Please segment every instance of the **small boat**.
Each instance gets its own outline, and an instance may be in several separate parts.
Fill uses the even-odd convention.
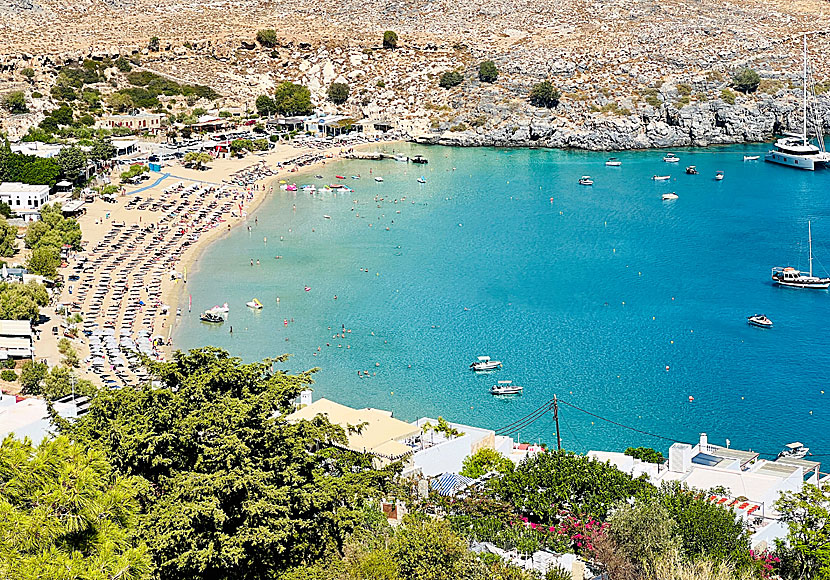
[[[696,175],[699,173],[695,166],[691,165],[693,166],[687,166],[685,170],[686,174],[692,175]]]
[[[472,363],[469,367],[474,371],[487,371],[496,369],[501,367],[502,363],[499,361],[495,361],[491,360],[489,356],[477,356],[477,361]]]
[[[662,194],[662,200],[664,201],[675,200],[679,198],[677,194],[673,192],[668,192],[670,193],[666,193]]]
[[[776,267],[772,268],[772,278],[775,283],[782,286],[797,288],[820,289],[827,289],[830,285],[830,277],[814,277],[812,265],[813,259],[812,252],[811,221],[808,222],[809,262],[809,275],[805,275],[800,271],[791,267]]]
[[[805,447],[803,443],[799,442],[785,444],[785,449],[778,454],[777,459],[779,458],[800,459],[805,457],[809,453],[809,448]]]
[[[383,182],[383,178],[381,177],[375,177],[374,180],[379,183],[382,182]]]
[[[582,176],[579,180],[579,184],[581,185],[590,186],[594,184],[593,180],[588,176]]]
[[[298,189],[297,185],[295,184],[290,184],[286,186],[285,185],[285,190],[288,191],[297,191]]]
[[[302,187],[302,191],[307,192],[312,194],[317,191],[316,187],[313,185],[303,185]]]
[[[338,179],[346,179],[345,176],[337,175],[335,175],[335,178]]]
[[[678,157],[673,153],[669,153],[664,156],[663,161],[668,163],[672,163],[679,162],[679,157]]]
[[[259,300],[255,298],[250,301],[246,303],[246,306],[250,308],[257,309],[262,309],[263,307],[262,303]]]
[[[421,164],[427,164],[428,160],[422,156],[420,155],[415,155],[417,156],[413,156],[410,160],[412,163]]]
[[[215,324],[220,324],[224,322],[224,318],[220,315],[209,310],[203,313],[200,317],[200,320],[203,322]]]
[[[490,389],[491,394],[496,395],[518,395],[522,394],[523,386],[513,385],[511,380],[503,380],[505,381],[500,381]]]
[[[422,184],[426,183],[426,181],[423,177],[419,177],[417,180],[417,182]]]
[[[307,292],[308,292],[312,289],[308,286],[304,286],[304,290]]]
[[[608,159],[605,163],[606,166],[611,166],[615,167],[617,166],[621,166],[621,162],[618,158],[614,157]]]
[[[323,175],[319,175],[319,174],[314,176],[318,179],[322,179],[324,178]]]
[[[771,328],[773,325],[772,321],[763,314],[755,314],[755,315],[747,317],[747,323],[750,325],[762,328]]]
[[[724,179],[724,172],[722,171],[717,171],[716,173],[715,180],[717,180],[719,181]]]
[[[663,176],[654,175],[652,178],[652,180],[656,181],[660,181],[669,180],[671,176],[667,175]]]
[[[360,179],[360,175],[352,175],[351,178],[352,179],[356,180]]]
[[[753,161],[761,159],[759,155],[750,156],[752,155],[744,155],[743,158],[744,161]]]
[[[331,219],[331,216],[325,214],[323,215],[324,219]]]
[[[228,313],[229,311],[229,306],[227,302],[220,306],[215,306],[209,310],[210,312],[219,313]]]
[[[404,155],[394,155],[393,158],[395,161],[402,162],[407,162],[409,161],[409,157]]]

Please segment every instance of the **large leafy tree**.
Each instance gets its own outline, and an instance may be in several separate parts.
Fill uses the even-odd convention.
[[[293,424],[284,420],[299,392],[311,382],[310,372],[294,377],[273,368],[282,358],[247,365],[222,350],[210,347],[174,354],[169,363],[148,362],[149,371],[158,379],[159,385],[99,392],[86,414],[71,425],[61,421],[61,428],[83,441],[102,446],[118,472],[143,478],[149,486],[141,533],[148,543],[159,580],[187,578],[236,579],[270,579],[289,567],[306,564],[342,546],[346,536],[363,522],[363,504],[387,488],[393,469],[374,470],[366,457],[324,445],[328,442],[346,442],[343,430],[321,417]]]
[[[9,224],[4,218],[0,218],[0,256],[5,257],[13,256],[17,250],[17,243],[16,238],[17,232],[17,228]]]
[[[271,116],[277,112],[276,104],[272,98],[266,95],[260,95],[256,100],[255,104],[258,112],[262,116]]]
[[[33,273],[47,278],[54,279],[57,275],[57,269],[61,263],[59,251],[55,246],[42,246],[33,249],[26,263],[26,268]]]
[[[830,578],[830,489],[807,484],[800,492],[785,492],[775,505],[781,515],[781,519],[788,525],[787,543],[778,541],[776,548],[777,554],[781,559],[781,576],[793,580],[800,579],[809,580]]]
[[[86,167],[87,163],[87,157],[83,150],[78,147],[63,147],[56,157],[56,159],[62,170],[65,176],[74,181]]]
[[[133,532],[138,508],[136,493],[137,479],[120,477],[114,474],[102,452],[71,442],[64,437],[45,441],[35,448],[27,439],[24,443],[9,436],[0,445],[0,576],[6,580],[61,580],[75,578],[90,580],[138,580],[149,578],[150,561],[145,546],[137,542]]]
[[[113,144],[108,140],[99,138],[94,141],[88,156],[90,160],[97,161],[106,161],[116,156],[117,150]]]
[[[49,303],[49,296],[44,286],[35,282],[24,284],[13,282],[0,282],[0,319],[13,320],[29,320],[34,321],[39,318],[39,308]]]
[[[80,250],[82,235],[78,220],[63,217],[60,204],[43,205],[40,214],[42,219],[29,225],[24,240],[27,247],[33,249],[48,247],[59,249],[64,245],[69,245],[75,250]]]
[[[307,115],[312,112],[311,96],[309,89],[301,85],[288,82],[284,82],[277,87],[274,98],[274,104],[277,113],[284,116]]]

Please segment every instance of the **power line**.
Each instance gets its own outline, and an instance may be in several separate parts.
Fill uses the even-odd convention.
[[[617,426],[642,434],[676,443],[683,443],[685,442],[673,438],[660,435],[629,426],[593,413],[566,401],[559,399],[558,402],[593,417]]]

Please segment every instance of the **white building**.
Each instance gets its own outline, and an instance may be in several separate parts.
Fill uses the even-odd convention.
[[[0,184],[0,201],[7,203],[10,207],[12,211],[21,216],[27,222],[38,221],[40,213],[40,208],[49,202],[50,188],[48,185],[30,185],[17,182],[5,182]]]
[[[0,360],[5,360],[11,358],[32,358],[34,354],[33,335],[31,324],[28,320],[0,320]]]
[[[13,433],[16,438],[21,439],[28,437],[35,444],[52,435],[53,429],[47,406],[46,401],[39,398],[0,394],[0,440]],[[53,402],[53,407],[60,416],[69,419],[74,418],[86,412],[89,402],[87,397],[78,397],[73,399],[71,395]]]
[[[156,133],[162,130],[162,126],[166,117],[164,114],[146,113],[140,113],[136,114],[109,115],[102,118],[94,123],[96,128],[112,129],[116,127],[123,127],[135,131],[146,131]]]
[[[60,152],[64,145],[60,144],[48,144],[41,142],[33,141],[35,142],[22,142],[9,145],[12,152],[27,155],[32,155],[41,158],[53,158]]]
[[[705,491],[723,487],[727,493],[710,493],[707,500],[732,509],[738,516],[745,520],[752,533],[751,541],[753,548],[762,549],[772,546],[774,539],[786,537],[786,528],[779,520],[780,515],[775,508],[775,503],[783,491],[801,491],[806,478],[807,483],[818,483],[820,463],[801,459],[779,459],[772,461],[760,459],[758,453],[709,444],[707,435],[703,432],[697,445],[675,443],[669,448],[669,461],[660,465],[645,463],[622,453],[590,451],[588,456],[613,465],[619,469],[636,477],[645,474],[651,482],[658,486],[663,482],[677,481],[690,488]]]

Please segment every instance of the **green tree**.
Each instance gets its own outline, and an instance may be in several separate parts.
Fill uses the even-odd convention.
[[[533,106],[550,108],[555,107],[558,103],[561,97],[561,92],[548,81],[543,81],[532,86],[529,96],[529,100]]]
[[[384,32],[383,39],[383,49],[393,49],[397,48],[398,38],[397,32],[392,31],[388,30]]]
[[[28,109],[26,104],[25,95],[22,91],[13,91],[4,96],[2,102],[2,106],[12,114],[20,114],[27,113]]]
[[[635,458],[645,462],[657,464],[663,463],[665,459],[662,453],[651,448],[643,447],[629,447],[625,450],[624,454]]]
[[[94,396],[98,389],[93,383],[88,380],[79,378],[68,368],[55,366],[44,377],[41,383],[40,391],[33,394],[38,394],[42,395],[49,400],[54,400],[64,397],[73,393],[77,396],[85,395],[88,396]]]
[[[9,224],[4,218],[0,218],[0,256],[5,257],[13,256],[17,251],[17,242],[16,238],[17,232],[17,228]]]
[[[759,74],[754,70],[750,68],[745,68],[734,75],[732,79],[732,85],[737,90],[746,93],[754,92],[758,87],[761,80]]]
[[[64,175],[72,181],[77,180],[81,172],[86,169],[87,163],[87,157],[83,150],[76,146],[68,146],[62,148],[56,157],[58,163],[63,171]]]
[[[43,381],[48,373],[48,364],[27,359],[22,365],[19,381],[22,387],[23,394],[38,394],[42,392]]]
[[[279,45],[279,40],[276,31],[272,29],[263,29],[258,31],[256,35],[256,39],[259,44],[264,47],[271,48],[275,47]]]
[[[59,125],[71,125],[73,121],[73,112],[72,108],[66,105],[64,105],[50,112],[49,115]]]
[[[493,83],[498,79],[499,72],[495,64],[492,60],[482,61],[479,67],[479,73],[478,71],[479,78],[482,82]]]
[[[0,202],[0,215],[4,218],[14,218],[15,214],[7,202]]]
[[[309,89],[301,85],[288,82],[284,82],[277,87],[274,98],[275,107],[277,113],[284,116],[307,115],[312,112],[311,97]]]
[[[22,76],[24,76],[27,80],[32,81],[35,75],[35,71],[30,67],[25,67],[20,71]]]
[[[0,469],[3,485],[0,504],[0,577],[11,580],[84,578],[90,580],[140,580],[149,579],[150,560],[144,545],[136,541],[134,531],[139,506],[137,499],[137,479],[116,476],[101,451],[71,442],[65,437],[44,441],[36,447],[29,441],[20,441],[9,436],[0,443]]]
[[[33,249],[50,246],[58,250],[64,245],[69,245],[76,251],[81,249],[81,231],[79,223],[73,218],[65,218],[62,213],[60,204],[55,203],[42,206],[40,220],[29,225],[24,240],[26,247]]]
[[[143,478],[153,492],[147,495],[141,535],[148,542],[158,580],[193,578],[268,580],[283,571],[312,561],[341,547],[350,533],[364,524],[363,505],[387,492],[398,465],[376,471],[365,456],[326,445],[327,441],[345,443],[345,432],[321,416],[310,421],[288,422],[285,418],[298,394],[312,381],[309,372],[295,377],[271,368],[285,358],[245,364],[220,349],[210,348],[175,353],[167,363],[147,362],[148,371],[159,383],[118,390],[101,390],[92,401],[87,413],[73,422],[59,421],[60,430],[87,444],[101,446],[118,472]]]
[[[121,55],[114,63],[115,67],[122,72],[129,72],[132,70],[132,66],[128,60]]]
[[[329,87],[327,93],[327,98],[332,102],[339,105],[345,103],[349,97],[350,89],[348,84],[344,83],[333,82]]]
[[[800,492],[784,492],[775,505],[788,529],[786,542],[776,541],[776,554],[781,560],[780,572],[783,578],[794,580],[830,579],[830,487],[821,488],[806,483]]]
[[[246,151],[251,152],[255,149],[253,141],[249,139],[234,139],[230,144],[229,148],[231,153],[235,155],[239,155],[242,151]]]
[[[463,460],[462,468],[460,474],[467,477],[476,478],[480,477],[492,471],[500,473],[508,473],[512,471],[514,466],[512,461],[493,449],[489,448],[482,448],[474,454],[467,457]]]
[[[116,155],[117,151],[114,145],[108,140],[102,138],[98,138],[93,143],[90,151],[88,155],[90,160],[95,161],[105,161],[111,159]]]
[[[136,164],[131,166],[128,170],[121,173],[120,176],[121,181],[125,181],[149,171],[149,167],[142,164]]]
[[[132,97],[128,94],[121,92],[115,92],[108,97],[107,102],[110,108],[115,112],[124,112],[132,108],[134,104]]]
[[[258,112],[261,116],[269,116],[269,117],[277,112],[276,104],[272,98],[266,95],[260,95],[256,100],[255,104]]]
[[[59,251],[55,246],[43,246],[33,249],[26,263],[26,268],[31,272],[50,279],[54,279],[57,275],[57,269],[61,263]]]
[[[199,167],[212,161],[213,159],[209,154],[201,152],[189,152],[184,156],[183,160],[185,164],[193,164]]]
[[[152,52],[158,52],[160,49],[160,40],[157,36],[153,36],[149,41],[148,46],[148,50]]]
[[[453,531],[448,522],[429,518],[416,519],[410,516],[404,525],[397,531],[391,543],[389,552],[400,571],[401,576],[406,579],[419,580],[431,580],[462,579],[466,577],[472,561],[466,542]]]
[[[463,80],[463,76],[459,72],[455,71],[447,71],[442,73],[439,79],[439,87],[447,89],[452,88],[461,84]]]
[[[26,320],[35,321],[39,319],[39,308],[48,304],[49,296],[44,286],[34,282],[23,284],[12,282],[0,282],[0,319],[13,320]]]
[[[633,504],[623,501],[616,506],[608,521],[609,525],[607,531],[621,555],[634,565],[642,576],[647,565],[681,544],[676,532],[677,525],[663,505],[650,499],[638,498]]]

